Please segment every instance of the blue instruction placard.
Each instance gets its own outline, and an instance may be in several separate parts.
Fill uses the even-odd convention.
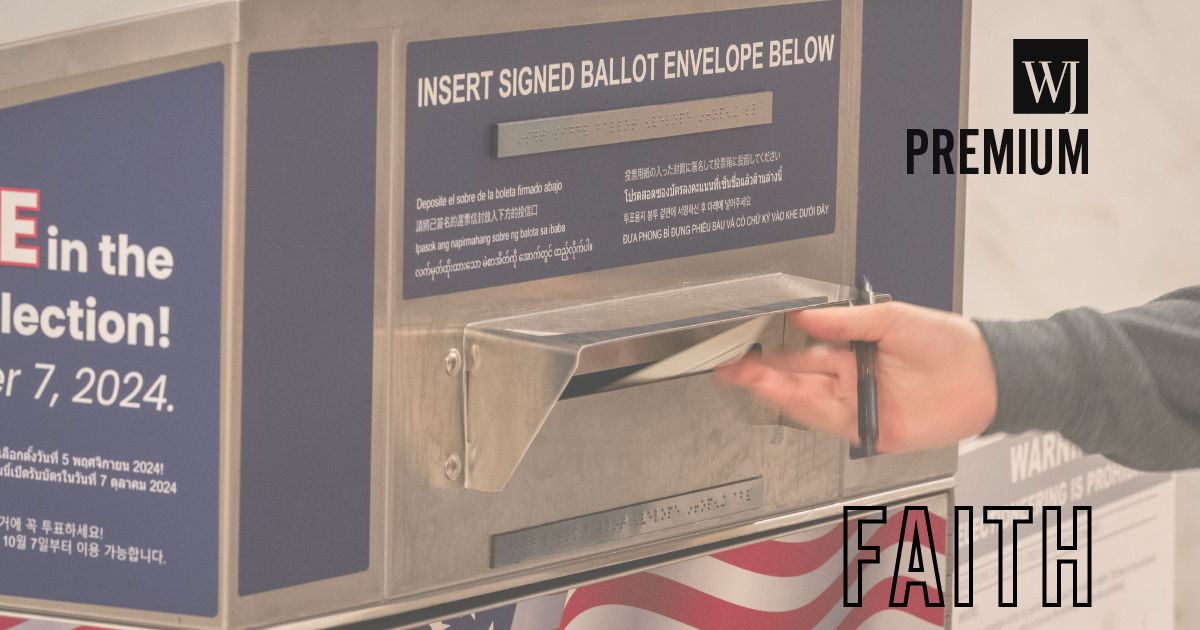
[[[409,43],[406,56],[403,296],[409,299],[829,234],[835,230],[838,138],[841,2],[828,1]],[[516,124],[515,138],[504,134]]]
[[[224,67],[210,64],[0,110],[0,568],[0,594],[204,616],[217,615],[222,187]]]

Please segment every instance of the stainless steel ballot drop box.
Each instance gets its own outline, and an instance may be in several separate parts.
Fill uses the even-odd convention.
[[[841,521],[844,505],[925,505],[939,524],[931,544],[944,564],[956,451],[858,457],[844,440],[793,426],[745,392],[716,383],[711,367],[750,351],[778,352],[812,343],[785,322],[790,311],[848,305],[860,272],[895,299],[955,310],[960,301],[963,187],[959,177],[905,174],[905,128],[957,128],[964,117],[968,8],[964,3],[909,0],[500,1],[364,0],[241,0],[201,4],[0,48],[0,598],[3,615],[59,617],[102,625],[209,628],[421,624],[508,607],[509,628],[515,603],[637,576],[680,576],[679,564],[819,538],[837,545],[790,555],[824,580],[794,606],[822,596],[823,614],[841,615]],[[726,623],[726,627],[800,627],[824,616]],[[755,608],[719,590],[704,595]]]

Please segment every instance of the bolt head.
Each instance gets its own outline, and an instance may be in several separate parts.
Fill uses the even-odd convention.
[[[452,348],[446,355],[444,359],[444,366],[445,370],[448,375],[455,375],[460,371],[462,364],[462,359],[458,350]]]
[[[446,460],[444,466],[444,471],[447,478],[452,481],[456,481],[459,477],[461,473],[462,467],[460,458],[455,454],[451,454]]]

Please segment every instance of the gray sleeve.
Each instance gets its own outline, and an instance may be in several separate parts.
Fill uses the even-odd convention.
[[[1102,453],[1118,463],[1144,470],[1164,470],[1200,467],[1200,286],[1177,290],[1143,306],[1107,314],[1084,308],[1065,311],[1044,320],[1012,322],[978,321],[992,358],[997,380],[998,405],[996,417],[988,432],[1057,431],[1089,453]]]

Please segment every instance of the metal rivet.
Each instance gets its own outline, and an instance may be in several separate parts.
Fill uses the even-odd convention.
[[[444,466],[444,471],[447,478],[453,481],[458,479],[462,469],[460,458],[455,454],[451,454],[446,460]]]
[[[444,359],[444,367],[447,374],[452,375],[457,374],[461,367],[462,362],[460,353],[457,349],[451,348]]]

